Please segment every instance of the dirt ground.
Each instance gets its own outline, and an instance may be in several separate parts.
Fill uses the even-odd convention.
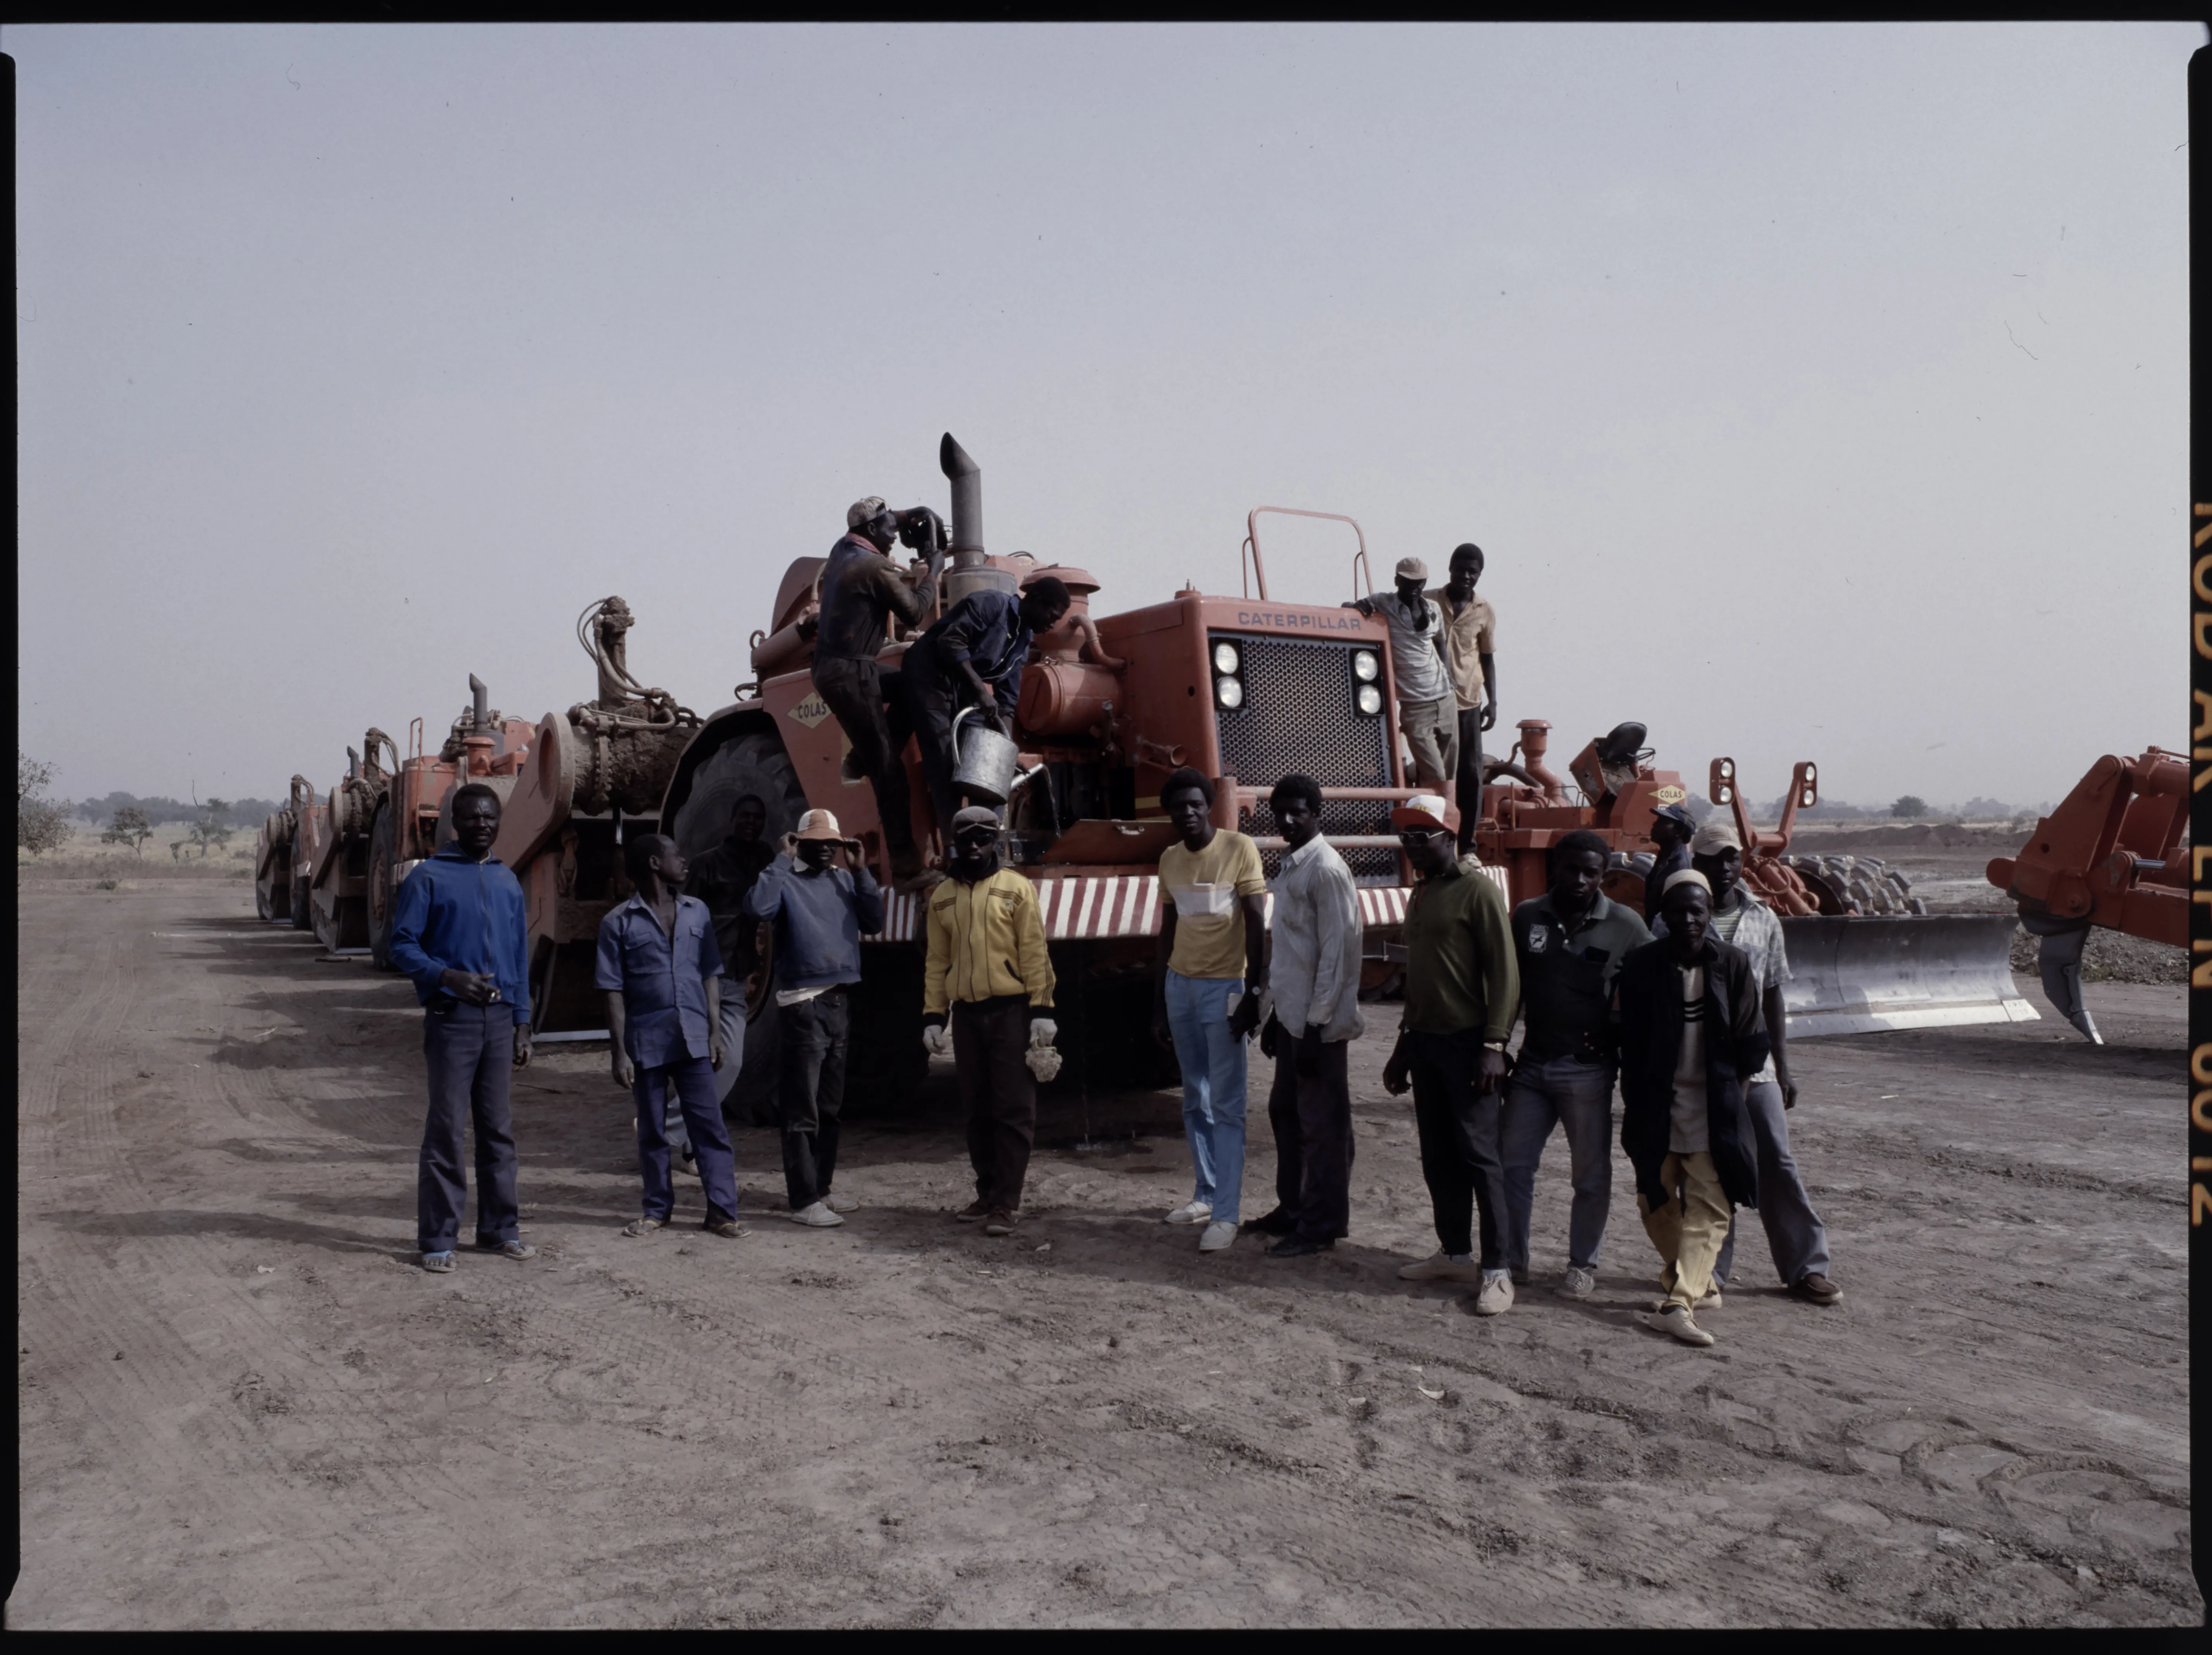
[[[21,1572],[6,1609],[10,1628],[1125,1624],[2198,1624],[2204,1607],[2190,1574],[2179,986],[2093,985],[2101,1050],[2052,1022],[1802,1044],[1795,1145],[1831,1234],[1843,1304],[1823,1311],[1784,1297],[1753,1223],[1709,1351],[1677,1347],[1630,1319],[1654,1272],[1622,1163],[1597,1295],[1563,1301],[1565,1154],[1556,1139],[1537,1192],[1535,1280],[1505,1317],[1476,1320],[1459,1289],[1398,1283],[1395,1266],[1433,1250],[1408,1110],[1378,1086],[1395,1011],[1377,1006],[1354,1056],[1358,1145],[1352,1239],[1317,1260],[1270,1261],[1253,1237],[1209,1257],[1158,1216],[1190,1193],[1172,1092],[1091,1098],[1087,1127],[1079,1098],[1048,1101],[1024,1226],[997,1242],[948,1217],[971,1193],[944,1075],[922,1121],[860,1126],[838,1185],[866,1202],[840,1231],[805,1232],[782,1220],[772,1137],[738,1135],[750,1238],[617,1236],[637,1204],[628,1105],[596,1053],[571,1049],[533,1065],[515,1094],[531,1264],[466,1254],[448,1278],[412,1267],[419,1017],[406,984],[254,919],[246,884],[175,880],[116,891],[26,883],[19,914],[19,1360]],[[1267,1206],[1273,1154],[1262,1123],[1248,1164],[1249,1211]]]

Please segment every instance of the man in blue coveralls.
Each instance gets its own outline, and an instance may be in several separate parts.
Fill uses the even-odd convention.
[[[674,1213],[665,1115],[672,1090],[676,1094],[709,1205],[704,1227],[715,1235],[737,1238],[748,1232],[737,1220],[732,1152],[716,1093],[714,1071],[730,1060],[719,1020],[723,967],[711,913],[702,900],[678,893],[688,873],[685,860],[672,838],[646,833],[627,842],[624,858],[635,892],[603,919],[598,937],[596,983],[605,994],[615,1081],[634,1092],[644,1211],[623,1233],[641,1237],[668,1226]]]
[[[534,1257],[536,1248],[520,1240],[510,1102],[511,1071],[527,1065],[532,1050],[524,892],[514,873],[489,854],[501,821],[501,800],[493,788],[472,782],[454,793],[451,813],[454,839],[410,873],[395,905],[389,958],[413,983],[426,1010],[424,1050],[428,1070],[428,1111],[418,1165],[418,1243],[424,1270],[451,1272],[466,1193],[462,1157],[464,1131],[473,1123],[477,1178],[477,1246],[517,1260]]]

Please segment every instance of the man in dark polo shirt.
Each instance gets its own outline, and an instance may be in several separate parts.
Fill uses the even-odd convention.
[[[1651,940],[1651,932],[1632,909],[1606,898],[1601,889],[1609,849],[1603,837],[1586,829],[1565,834],[1550,852],[1550,889],[1513,910],[1512,923],[1526,1030],[1504,1102],[1502,1146],[1508,1219],[1504,1253],[1515,1281],[1527,1281],[1534,1183],[1542,1152],[1555,1125],[1565,1128],[1572,1185],[1568,1265],[1558,1290],[1568,1299],[1585,1299],[1592,1292],[1611,1195],[1611,1103],[1617,1065],[1617,1022],[1611,1004],[1613,981],[1625,953]]]

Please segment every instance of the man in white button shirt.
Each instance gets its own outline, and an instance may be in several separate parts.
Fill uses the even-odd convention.
[[[1291,775],[1278,783],[1270,799],[1275,821],[1286,846],[1273,889],[1272,1010],[1261,1032],[1262,1052],[1276,1061],[1268,1116],[1278,1148],[1277,1207],[1249,1227],[1281,1238],[1267,1249],[1270,1256],[1297,1258],[1328,1249],[1348,1231],[1349,1183],[1353,1144],[1347,1065],[1348,1043],[1364,1031],[1358,1007],[1362,930],[1355,881],[1339,853],[1321,836],[1322,788],[1310,776]]]

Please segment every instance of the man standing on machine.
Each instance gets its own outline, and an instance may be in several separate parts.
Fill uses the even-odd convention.
[[[957,762],[951,727],[953,715],[964,705],[988,728],[1010,737],[1023,672],[1034,636],[1054,626],[1071,606],[1070,591],[1056,576],[1039,575],[1018,594],[992,587],[970,593],[954,605],[908,648],[901,668],[908,715],[916,738],[939,833],[951,847],[951,824],[960,804],[951,778]]]
[[[896,514],[878,496],[867,496],[848,509],[848,532],[834,545],[823,570],[811,675],[813,685],[844,731],[857,764],[872,785],[895,879],[904,885],[922,873],[922,862],[913,837],[902,735],[895,739],[877,656],[887,642],[887,619],[893,617],[909,629],[924,625],[937,603],[937,581],[943,556],[942,525],[927,508]],[[925,568],[910,587],[888,553],[899,538],[927,549]]]
[[[1419,786],[1439,790],[1449,785],[1458,766],[1457,701],[1443,653],[1443,612],[1426,597],[1427,565],[1420,558],[1407,557],[1395,565],[1394,593],[1385,596],[1368,595],[1348,605],[1364,616],[1383,619],[1389,635],[1391,668],[1401,732],[1412,752]]]
[[[1483,794],[1482,733],[1494,725],[1497,715],[1494,609],[1474,591],[1485,567],[1485,554],[1472,542],[1460,544],[1450,555],[1449,583],[1427,595],[1437,601],[1443,618],[1443,652],[1456,702],[1457,754],[1454,780],[1459,815],[1458,849],[1462,857],[1472,851]]]

